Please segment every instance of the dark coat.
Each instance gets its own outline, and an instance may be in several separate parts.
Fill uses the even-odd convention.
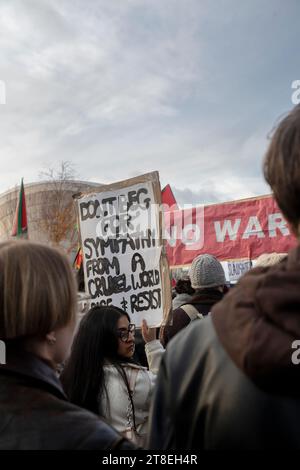
[[[160,337],[162,344],[166,347],[168,343],[178,332],[184,328],[191,322],[190,318],[182,308],[178,308],[173,311],[172,318],[172,324],[168,324],[162,328],[161,336]],[[223,295],[221,292],[215,289],[206,289],[200,293],[198,292],[193,296],[189,302],[185,304],[193,305],[198,311],[200,313],[205,316],[210,312],[214,304],[222,299]]]
[[[292,363],[293,342],[300,339],[300,248],[291,252],[287,260],[271,268],[255,268],[243,277],[239,283],[212,310],[212,314],[200,321],[196,321],[181,332],[170,342],[162,361],[150,421],[151,428],[149,445],[151,449],[193,450],[212,449],[300,449],[300,365]]]
[[[55,373],[45,362],[28,353],[12,354],[8,350],[7,357],[7,365],[0,365],[0,450],[59,450],[70,449],[103,450],[117,449],[122,450],[132,449],[135,447],[124,439],[107,424],[95,415],[68,402],[60,382]]]

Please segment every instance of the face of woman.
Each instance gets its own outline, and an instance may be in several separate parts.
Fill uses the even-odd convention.
[[[127,317],[125,316],[120,317],[117,323],[118,343],[118,355],[123,357],[130,358],[133,356],[135,348],[135,342],[134,329],[133,332],[131,327]]]

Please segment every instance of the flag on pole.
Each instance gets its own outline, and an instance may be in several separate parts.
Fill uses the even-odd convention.
[[[24,186],[22,177],[20,190],[16,209],[13,226],[11,235],[14,237],[19,237],[28,238],[28,228],[27,221],[26,204]]]
[[[83,260],[83,255],[81,247],[79,247],[79,248],[76,255],[73,265],[75,269],[79,271]]]
[[[168,183],[162,190],[162,203],[167,205],[174,210],[177,210],[178,208],[177,202],[175,198],[170,185]]]

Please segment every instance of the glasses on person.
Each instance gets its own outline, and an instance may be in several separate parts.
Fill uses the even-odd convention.
[[[127,342],[129,337],[130,332],[133,336],[135,333],[135,324],[129,324],[127,329],[125,328],[121,328],[117,330],[117,335],[123,342]]]

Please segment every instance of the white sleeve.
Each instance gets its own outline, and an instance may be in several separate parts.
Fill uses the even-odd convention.
[[[149,366],[149,370],[154,374],[157,374],[159,369],[160,363],[165,350],[159,340],[154,340],[150,342],[145,344],[145,350]]]

